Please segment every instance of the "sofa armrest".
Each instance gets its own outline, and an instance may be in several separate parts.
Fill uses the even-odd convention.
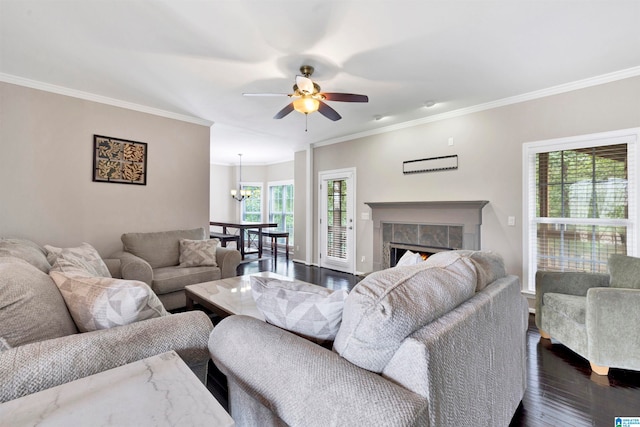
[[[114,328],[72,335],[28,344],[0,352],[0,402],[11,400],[129,363],[169,351],[174,349],[185,362],[199,377],[201,381],[206,382],[206,368],[209,358],[207,343],[209,335],[213,327],[209,318],[203,312],[194,311],[165,316]]]
[[[229,249],[221,247],[216,247],[216,260],[219,267],[221,271],[221,278],[235,277],[237,274],[237,267],[241,261],[241,255],[239,251],[234,249]]]
[[[385,379],[379,375],[355,366],[331,351],[284,330],[247,316],[231,316],[224,319],[214,328],[209,341],[209,349],[213,360],[220,370],[227,375],[231,388],[237,386],[289,425],[323,426],[334,425],[428,425],[427,399]],[[230,401],[233,419],[242,419],[243,413],[234,414],[234,402]]]
[[[114,258],[118,258],[120,261],[120,271],[122,279],[131,280],[136,280],[144,282],[151,287],[153,278],[153,270],[149,263],[143,259],[126,251],[121,251],[113,255]]]
[[[552,292],[580,296],[586,296],[589,289],[596,287],[609,287],[609,275],[605,274],[578,272],[559,272],[537,271],[535,280],[536,282],[536,301],[535,305],[536,313],[536,325],[540,329],[539,316],[543,303],[543,293]]]
[[[103,260],[113,278],[122,278],[121,271],[121,260],[118,258],[104,258]]]
[[[640,370],[640,340],[638,340],[638,328],[640,324],[640,289],[608,288],[592,288],[587,292],[586,315],[587,340],[589,360],[599,366],[616,367],[627,369]]]

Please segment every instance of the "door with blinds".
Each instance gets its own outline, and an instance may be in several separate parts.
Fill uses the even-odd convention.
[[[355,273],[354,216],[354,191],[355,169],[336,171],[320,172],[319,179],[320,210],[319,221],[320,245],[319,254],[321,267],[328,268],[353,274]]]

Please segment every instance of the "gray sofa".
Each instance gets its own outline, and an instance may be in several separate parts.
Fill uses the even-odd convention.
[[[202,382],[206,383],[209,356],[207,346],[208,337],[213,327],[211,321],[204,313],[197,311],[168,315],[121,326],[89,332],[79,333],[57,286],[47,273],[51,267],[42,248],[31,241],[20,239],[0,239],[0,402],[11,400],[135,361],[172,350],[176,351]],[[118,276],[119,260],[105,260],[113,276]]]
[[[210,238],[203,227],[189,230],[176,230],[160,232],[136,233],[127,233],[122,235],[123,250],[112,256],[121,260],[121,274],[123,279],[137,280],[147,283],[158,296],[167,310],[172,310],[186,306],[186,299],[183,288],[188,285],[230,277],[236,276],[236,270],[241,260],[240,252],[234,249],[218,247],[216,253],[217,266],[179,267],[180,251],[179,239],[202,240]]]
[[[540,331],[541,339],[555,339],[589,361],[593,372],[599,375],[607,375],[610,367],[636,370],[640,370],[640,341],[638,332],[640,327],[640,258],[630,257],[622,255],[612,255],[608,262],[609,274],[602,274],[578,272],[536,272],[536,324]]]
[[[284,330],[250,317],[231,316],[222,320],[212,331],[209,344],[212,360],[228,379],[230,413],[238,426],[446,426],[508,426],[523,397],[526,385],[526,331],[528,324],[528,308],[517,277],[506,275],[501,258],[493,254],[460,251],[456,254],[437,257],[459,256],[468,269],[471,261],[476,271],[471,287],[460,285],[464,281],[456,271],[433,281],[434,263],[394,268],[370,274],[353,289],[345,301],[342,324],[331,350]],[[435,268],[450,268],[436,263]]]

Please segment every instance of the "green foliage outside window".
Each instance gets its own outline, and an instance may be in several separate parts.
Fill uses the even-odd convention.
[[[289,244],[293,246],[294,238],[294,187],[292,183],[287,185],[275,185],[269,187],[270,194],[269,221],[278,224],[278,229],[286,231],[289,233]]]
[[[243,184],[242,189],[251,191],[251,197],[244,199],[243,202],[242,221],[247,222],[262,222],[262,208],[261,204],[262,200],[262,194],[261,196],[262,186],[244,186]]]

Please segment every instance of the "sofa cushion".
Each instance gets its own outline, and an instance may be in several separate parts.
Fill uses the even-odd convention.
[[[77,330],[63,299],[55,284],[48,275],[26,261],[13,257],[0,257],[0,334],[11,346],[15,347],[33,342],[75,334]]]
[[[154,292],[144,283],[139,281],[118,279],[75,274],[70,274],[52,270],[50,274],[60,291],[79,330],[85,332],[125,325],[142,320],[168,315],[168,313]]]
[[[283,280],[267,277],[251,276],[251,282],[252,294],[257,307],[264,316],[267,322],[320,343],[334,340],[341,323],[344,303],[348,293],[344,290],[333,290],[304,282]]]
[[[0,257],[11,256],[22,259],[34,266],[46,274],[51,267],[51,263],[47,262],[46,253],[42,248],[32,241],[24,239],[10,238],[0,238]]]
[[[363,368],[380,373],[405,338],[413,332],[451,310],[472,296],[475,292],[477,277],[475,266],[470,259],[450,250],[438,258],[438,263],[426,263],[374,272],[357,284],[346,299],[341,327],[336,337],[334,348],[342,357]]]
[[[208,266],[217,267],[216,253],[216,249],[220,241],[216,238],[212,239],[206,240],[198,240],[180,239],[180,248],[179,263],[180,267],[187,267]]]
[[[476,269],[477,277],[476,292],[481,291],[489,284],[501,278],[506,277],[506,271],[503,258],[497,253],[490,251],[457,250],[452,251],[462,256],[467,257],[472,261]],[[426,261],[430,264],[438,265],[440,257],[444,258],[444,263],[447,263],[448,256],[446,251],[440,252],[430,256]]]
[[[221,271],[219,267],[184,267],[174,266],[155,269],[153,273],[152,285],[152,289],[159,295],[182,290],[188,285],[221,279]]]
[[[548,292],[543,294],[543,304],[554,311],[572,319],[577,323],[585,325],[586,321],[586,296],[579,296]]]
[[[72,269],[74,266],[85,271],[93,276],[100,277],[111,277],[109,270],[96,249],[88,243],[82,243],[79,247],[60,248],[49,245],[43,246],[47,253],[47,259],[53,266],[60,260],[57,267],[59,271],[65,271],[65,269]]]
[[[121,236],[124,250],[133,254],[143,259],[149,263],[152,268],[158,268],[178,265],[180,252],[179,243],[179,239],[204,240],[206,237],[204,228],[198,228],[189,230],[177,230],[161,232],[137,233],[126,233]]]
[[[614,254],[609,256],[608,264],[608,268],[610,276],[610,287],[621,288],[627,288],[640,289],[640,258],[617,254]]]

